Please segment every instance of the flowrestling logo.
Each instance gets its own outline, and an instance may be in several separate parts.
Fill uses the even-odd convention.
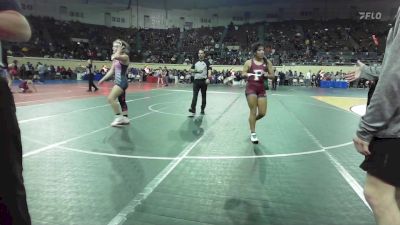
[[[380,20],[382,17],[382,13],[380,12],[359,12],[360,18],[360,20]]]

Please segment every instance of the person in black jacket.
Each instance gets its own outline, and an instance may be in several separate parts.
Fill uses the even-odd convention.
[[[23,169],[22,164],[22,148],[20,132],[16,115],[16,109],[13,97],[10,90],[6,79],[0,77],[0,169],[0,225],[30,225],[31,221],[26,200],[26,195],[22,173]],[[14,0],[0,0],[0,40],[17,42],[28,41],[31,36],[31,30],[29,24],[24,16],[19,13],[20,9],[18,3]],[[3,55],[0,55],[0,62],[3,62]]]

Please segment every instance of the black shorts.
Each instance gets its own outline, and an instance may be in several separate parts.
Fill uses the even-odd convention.
[[[400,187],[400,138],[375,138],[370,142],[369,148],[371,155],[366,157],[360,167],[371,175],[376,177],[393,186]]]

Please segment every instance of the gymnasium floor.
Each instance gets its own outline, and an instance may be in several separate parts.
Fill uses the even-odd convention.
[[[362,188],[365,175],[358,167],[363,158],[354,149],[352,141],[360,116],[348,110],[352,105],[364,104],[367,90],[355,89],[317,89],[301,87],[280,87],[277,92],[268,91],[268,115],[256,125],[260,144],[254,145],[249,142],[248,111],[243,88],[209,85],[206,112],[205,116],[188,117],[187,110],[192,97],[191,86],[184,85],[161,88],[148,84],[131,84],[127,96],[131,125],[121,128],[110,127],[113,115],[105,97],[109,90],[106,86],[96,93],[86,93],[86,83],[38,85],[39,93],[29,94],[14,94],[16,101],[24,149],[24,175],[30,212],[34,225],[96,225],[106,224],[144,225],[257,224],[270,225],[311,224],[374,225],[374,219],[362,196]]]

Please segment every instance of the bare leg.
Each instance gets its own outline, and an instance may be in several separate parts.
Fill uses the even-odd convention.
[[[250,111],[249,120],[250,129],[253,134],[255,132],[255,128],[257,115],[257,96],[252,94],[247,96],[247,100]]]
[[[115,85],[114,86],[111,91],[107,99],[113,110],[115,114],[119,114],[121,113],[119,104],[116,100],[122,93],[123,91],[119,86]]]
[[[370,205],[373,211],[374,216],[376,221],[378,225],[400,225],[400,211],[396,201],[396,188],[393,186],[384,182],[378,178],[370,174],[367,174],[365,187],[364,192],[367,201]]]

